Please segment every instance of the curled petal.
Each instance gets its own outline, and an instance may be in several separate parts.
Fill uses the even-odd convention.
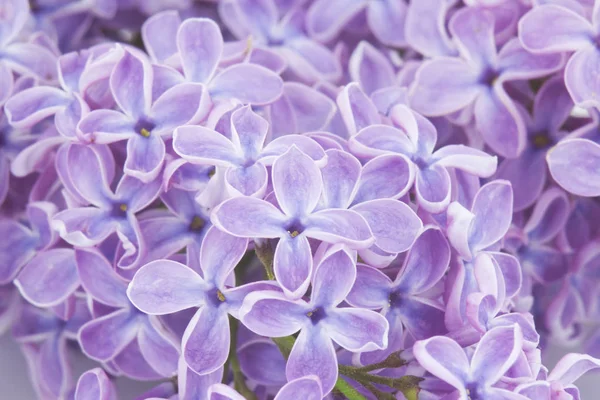
[[[286,230],[284,227],[287,221],[282,212],[270,203],[263,200],[247,197],[238,197],[226,201],[222,203],[214,209],[211,218],[213,224],[222,230],[234,236],[252,238],[275,238],[286,234]]]
[[[83,373],[79,378],[75,392],[75,400],[111,400],[116,398],[116,389],[102,368],[94,368]]]
[[[449,145],[440,149],[433,154],[433,159],[438,159],[437,163],[445,167],[456,168],[477,176],[485,178],[489,177],[495,173],[497,165],[497,157],[488,154],[482,151],[463,145]]]
[[[389,324],[385,317],[375,311],[349,308],[340,308],[332,312],[322,323],[327,326],[327,331],[331,338],[338,344],[349,351],[356,352],[379,350],[385,349],[388,344],[388,338]],[[351,330],[347,329],[349,325],[357,328]]]
[[[362,91],[357,83],[350,83],[344,87],[337,97],[336,101],[339,107],[339,111],[349,133],[352,136],[362,129],[370,125],[382,123],[377,109],[367,95]]]
[[[223,52],[223,40],[220,29],[215,22],[207,18],[192,18],[184,21],[180,26],[177,33],[177,46],[182,59],[183,69],[186,78],[194,82],[200,82],[204,83],[208,82],[214,73]]]
[[[386,154],[375,157],[363,166],[358,186],[357,192],[354,198],[355,204],[374,199],[387,198],[391,198],[396,199],[402,197],[412,186],[415,176],[415,172],[411,162],[405,156],[398,154]]]
[[[116,356],[135,339],[138,329],[134,316],[126,308],[93,320],[88,322],[82,326],[78,334],[81,347],[83,352],[89,357],[95,360],[102,361],[108,361],[112,359]]]
[[[588,371],[596,369],[600,367],[600,360],[584,354],[571,353],[566,355],[560,360],[558,362],[548,376],[548,381],[557,381],[565,385],[571,384]]]
[[[452,339],[442,336],[437,336],[429,339],[416,342],[413,349],[416,360],[429,372],[458,389],[463,389],[469,372],[469,360],[461,347]]]
[[[283,82],[279,76],[273,72],[263,67],[253,64],[238,64],[227,68],[214,77],[210,83],[209,87],[209,91],[212,97],[216,99],[221,98],[234,98],[243,103],[257,105],[268,104],[276,100],[281,96],[283,89]]]
[[[309,305],[301,300],[290,300],[286,298],[284,294],[270,291],[264,292],[254,292],[247,295],[242,306],[239,311],[240,319],[245,326],[252,331],[262,336],[279,337],[287,336],[295,333],[300,330],[308,318],[306,315],[311,310]]]
[[[241,154],[234,144],[223,135],[213,130],[204,127],[191,125],[189,126],[182,126],[175,129],[173,141],[173,147],[176,153],[188,161],[197,164],[219,165],[228,166],[232,164],[237,164],[241,158]]]
[[[417,171],[415,184],[417,201],[425,210],[434,213],[442,212],[449,205],[451,197],[451,181],[448,171],[442,165],[434,164],[425,169]]]
[[[357,267],[356,279],[352,288],[347,297],[346,301],[356,307],[371,309],[377,309],[385,307],[389,302],[389,296],[392,285],[390,278],[377,269],[360,263]]]
[[[515,325],[508,327],[497,327],[492,329],[485,334],[478,345],[472,358],[471,365],[471,372],[474,378],[491,385],[498,381],[515,362],[522,351],[523,341],[523,337],[519,325]]]
[[[211,227],[204,237],[200,251],[200,262],[204,275],[204,279],[219,286],[224,285],[226,279],[243,257],[246,251],[248,240],[232,236],[213,227]]]
[[[350,3],[343,0],[317,0],[310,8],[307,14],[306,21],[306,26],[310,36],[320,41],[325,42],[334,38],[352,18],[364,9],[367,3],[366,1],[354,1]]]
[[[475,216],[472,223],[469,234],[469,242],[473,250],[476,251],[487,248],[504,237],[510,225],[512,218],[512,200],[513,196],[512,188],[509,182],[497,180],[484,185],[475,196],[472,212]]]
[[[594,73],[600,66],[600,52],[594,45],[583,49],[575,53],[570,59],[565,70],[565,84],[573,100],[578,106],[586,108],[591,107],[597,107],[599,103],[597,99],[598,93],[600,89]]]
[[[126,50],[112,72],[110,78],[110,88],[115,100],[122,111],[130,117],[137,118],[147,115],[150,109],[152,99],[151,95],[152,85],[152,68],[148,62]]]
[[[311,304],[325,307],[336,306],[342,302],[348,295],[356,279],[356,266],[354,261],[346,251],[340,249],[327,255],[319,264],[316,268],[313,279],[313,287],[311,297]]]
[[[359,161],[350,154],[339,150],[327,150],[327,165],[321,169],[323,181],[323,202],[327,208],[339,208],[346,209],[350,204],[354,196],[361,172],[361,165]]]
[[[123,307],[129,304],[125,291],[127,286],[126,281],[119,277],[111,265],[105,257],[97,251],[82,249],[76,249],[75,256],[78,272],[82,285],[87,293],[100,303],[115,307]]]
[[[321,400],[323,397],[321,383],[318,377],[314,375],[304,376],[290,381],[281,388],[277,394],[274,400],[284,400],[293,398],[294,396],[305,400]]]
[[[375,240],[367,222],[358,212],[351,210],[343,210],[331,209],[329,210],[324,210],[314,213],[307,218],[304,234],[308,237],[324,241],[330,243],[343,243],[353,248],[366,248],[373,244]]]
[[[589,44],[594,33],[593,26],[583,17],[565,7],[551,4],[545,4],[541,6],[536,7],[522,17],[519,23],[519,37],[525,48],[533,52],[541,53],[545,53],[577,50]]]
[[[145,48],[153,61],[161,63],[167,60],[177,51],[176,44],[176,38],[178,29],[181,23],[181,19],[177,11],[173,10],[169,10],[154,15],[147,19],[142,26],[141,33]]]

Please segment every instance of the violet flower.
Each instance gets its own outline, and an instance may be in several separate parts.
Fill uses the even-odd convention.
[[[283,16],[279,15],[277,1],[269,0],[258,3],[245,0],[227,0],[219,3],[219,13],[225,25],[239,39],[249,39],[259,47],[265,47],[279,53],[287,62],[287,66],[291,75],[298,80],[308,83],[314,83],[320,80],[337,81],[341,75],[341,68],[335,56],[328,48],[306,36],[304,31],[305,13],[302,7],[295,7],[286,12]]]
[[[346,300],[353,306],[370,309],[381,309],[389,324],[390,328],[387,349],[370,354],[363,354],[361,358],[362,363],[368,364],[383,360],[387,356],[395,351],[402,350],[405,345],[404,333],[405,329],[412,338],[419,340],[446,333],[444,322],[444,306],[431,293],[431,289],[440,283],[447,270],[450,258],[450,247],[440,230],[428,227],[417,239],[406,256],[401,270],[393,281],[382,272],[366,265],[358,265],[356,280]]]
[[[323,188],[323,181],[320,170],[314,160],[293,145],[287,152],[276,159],[272,168],[272,179],[274,192],[279,208],[267,201],[255,198],[237,197],[223,202],[213,211],[212,220],[216,227],[234,236],[250,238],[279,238],[274,256],[274,272],[285,293],[292,298],[299,298],[305,293],[309,285],[313,267],[312,256],[308,237],[330,243],[342,243],[352,248],[366,248],[373,244],[374,239],[367,222],[357,211],[342,209],[330,209],[316,210]]]
[[[564,72],[564,82],[574,102],[581,107],[598,107],[600,104],[596,98],[596,94],[599,89],[593,78],[595,72],[593,66],[599,62],[600,53],[597,48],[598,32],[600,25],[600,6],[594,2],[591,21],[569,8],[568,2],[564,4],[543,4],[534,8],[524,16],[519,23],[519,37],[525,48],[534,53],[541,54],[558,54],[568,52],[575,52],[569,59]]]
[[[265,141],[269,126],[267,121],[256,114],[247,106],[234,111],[231,116],[231,139],[218,132],[201,126],[182,126],[176,129],[173,142],[173,148],[179,155],[191,163],[212,165],[226,168],[225,173],[225,180],[233,195],[240,194],[247,196],[263,197],[267,188],[268,176],[267,167],[272,165],[276,157],[284,153],[289,148],[294,145],[323,165],[325,161],[325,155],[321,147],[313,140],[307,137],[299,135],[288,135],[265,145]]]
[[[354,262],[345,250],[333,248],[321,261],[316,268],[312,281],[313,287],[310,301],[298,300],[291,300],[281,293],[260,291],[248,294],[240,311],[240,317],[245,326],[257,334],[272,337],[288,336],[300,331],[299,335],[289,357],[286,368],[286,375],[289,381],[309,375],[316,375],[321,381],[324,395],[332,390],[338,375],[338,370],[335,352],[332,340],[345,349],[355,352],[386,349],[388,342],[387,337],[389,326],[385,318],[374,311],[363,309],[338,307],[349,293],[356,276],[356,268]],[[356,328],[351,330],[347,329],[350,325]]]
[[[435,337],[415,343],[413,350],[416,358],[421,365],[429,372],[456,388],[457,394],[456,398],[464,399],[495,398],[526,399],[525,397],[512,394],[508,390],[492,386],[503,377],[510,367],[514,364],[522,349],[522,334],[518,324],[511,327],[498,327],[491,330],[484,336],[477,346],[470,361],[462,348],[451,339],[441,336]]]
[[[95,143],[104,144],[127,140],[127,150],[128,156],[124,166],[124,173],[147,183],[156,178],[162,167],[165,155],[164,137],[168,137],[177,126],[200,121],[208,112],[207,98],[202,85],[191,83],[177,85],[166,91],[157,99],[152,99],[152,69],[150,63],[128,50],[124,50],[122,58],[115,67],[110,77],[110,88],[120,111],[104,109],[92,111],[80,121],[78,127],[84,135],[91,135]]]
[[[562,57],[558,55],[533,55],[524,50],[517,40],[510,41],[497,52],[493,35],[494,25],[494,17],[492,13],[478,8],[466,8],[459,11],[451,18],[449,28],[457,44],[461,58],[448,58],[440,57],[424,62],[417,72],[416,81],[411,91],[410,105],[426,116],[443,116],[472,106],[477,129],[488,146],[497,153],[503,156],[513,158],[521,154],[526,144],[526,134],[525,125],[514,102],[508,95],[504,87],[505,83],[517,80],[538,78],[558,70],[562,64]],[[472,32],[480,32],[478,41],[473,39]]]
[[[148,205],[158,196],[162,183],[159,178],[146,184],[130,176],[124,175],[119,183],[115,192],[110,189],[107,177],[108,173],[106,165],[91,148],[80,145],[73,145],[66,150],[66,166],[78,166],[63,172],[63,181],[72,195],[84,200],[83,206],[69,208],[56,214],[53,219],[53,225],[64,240],[76,246],[87,247],[99,244],[112,234],[117,233],[126,250],[126,256],[139,253],[141,244],[140,239],[139,224],[134,214]],[[121,262],[127,262],[125,258]]]
[[[230,342],[228,314],[236,315],[246,294],[256,290],[276,290],[277,286],[264,282],[258,282],[231,288],[226,286],[226,280],[242,258],[247,248],[247,240],[231,236],[212,227],[207,233],[200,250],[200,265],[202,274],[182,264],[168,260],[156,260],[142,267],[135,275],[128,289],[128,295],[134,305],[145,313],[153,315],[163,315],[194,307],[200,307],[190,322],[184,334],[182,345],[183,356],[190,369],[201,375],[213,372],[224,364],[229,353]],[[177,296],[173,291],[174,287],[179,287]]]
[[[404,155],[410,159],[412,167],[416,170],[415,191],[418,203],[426,210],[433,213],[443,212],[450,202],[451,188],[451,180],[447,168],[456,168],[480,177],[490,177],[496,170],[497,159],[481,151],[461,145],[448,145],[434,152],[434,148],[437,140],[437,132],[434,126],[426,119],[403,105],[397,105],[392,110],[390,116],[396,127],[384,125],[371,125],[362,129],[349,140],[349,147],[358,156],[371,157],[382,154],[396,153]]]
[[[567,191],[576,195],[588,197],[595,197],[600,195],[600,187],[599,183],[600,169],[600,145],[588,139],[582,139],[575,138],[563,140],[548,152],[547,157],[548,167],[552,176],[557,183]]]
[[[77,267],[82,285],[90,298],[104,306],[102,315],[94,315],[94,319],[84,324],[78,332],[78,339],[84,354],[95,360],[103,362],[111,362],[118,371],[136,379],[151,380],[175,375],[179,353],[177,344],[157,319],[139,312],[129,301],[126,294],[127,282],[116,273],[104,256],[95,250],[76,250]]]

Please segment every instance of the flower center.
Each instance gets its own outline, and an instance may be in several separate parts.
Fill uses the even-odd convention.
[[[481,83],[489,87],[493,86],[496,82],[499,76],[499,73],[493,69],[489,68],[488,68],[481,74],[480,79],[480,83]]]
[[[201,232],[205,225],[205,220],[198,216],[194,216],[189,226],[189,230],[193,232]]]
[[[552,145],[553,141],[546,132],[539,132],[541,133],[534,134],[531,138],[530,140],[534,148],[539,149],[543,149],[548,147]]]
[[[120,219],[124,219],[127,217],[128,205],[125,203],[115,203],[112,210],[111,215],[115,218]]]
[[[138,132],[141,136],[146,138],[150,137],[152,131],[155,127],[155,124],[153,123],[149,120],[145,118],[140,118],[137,122],[134,128],[135,131]]]
[[[304,230],[304,226],[298,221],[294,221],[288,225],[286,230],[292,238],[294,238],[301,234]]]
[[[395,291],[395,292],[390,293],[388,300],[389,304],[391,308],[398,308],[402,305],[403,301],[402,294],[399,292]]]
[[[213,306],[218,307],[225,303],[227,299],[221,290],[217,288],[214,288],[208,292],[208,296],[207,296],[210,302]]]
[[[326,317],[326,315],[325,310],[321,307],[319,307],[311,311],[306,314],[310,319],[313,324],[314,326],[324,318]]]

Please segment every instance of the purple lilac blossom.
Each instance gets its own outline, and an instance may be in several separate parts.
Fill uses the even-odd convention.
[[[234,0],[212,1],[170,0],[0,0],[0,332],[9,331],[25,357],[33,389],[39,399],[112,400],[123,398],[115,379],[149,381],[150,390],[135,395],[137,399],[200,400],[291,400],[488,399],[555,400],[594,398],[574,384],[582,375],[600,367],[600,201],[600,106],[597,83],[599,0]],[[570,351],[554,366],[542,363],[558,342]],[[84,373],[72,359],[90,359]]]

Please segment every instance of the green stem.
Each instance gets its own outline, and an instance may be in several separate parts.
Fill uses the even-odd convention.
[[[369,391],[375,395],[378,400],[396,400],[396,396],[395,396],[391,393],[385,392],[376,388],[373,384],[366,382],[367,383],[363,383],[363,384]]]
[[[265,239],[265,241],[261,246],[255,245],[255,252],[258,258],[264,266],[265,270],[268,280],[275,280],[273,263],[274,261],[274,250],[271,246],[269,241]]]
[[[241,370],[236,350],[238,326],[238,320],[229,315],[231,336],[231,346],[228,358],[229,363],[233,372],[234,384],[235,389],[247,400],[258,400],[257,396],[250,390],[246,384],[244,376]],[[227,373],[225,369],[224,374]]]
[[[292,349],[295,342],[295,338],[292,336],[288,336],[284,337],[272,338],[273,341],[278,347],[285,359],[288,359]]]
[[[334,388],[341,393],[349,400],[366,400],[366,398],[340,376],[339,375]]]
[[[399,352],[395,352],[390,354],[386,359],[380,362],[372,364],[367,365],[362,367],[358,367],[357,370],[363,372],[370,372],[376,370],[387,368],[400,368],[408,363],[400,357]]]

